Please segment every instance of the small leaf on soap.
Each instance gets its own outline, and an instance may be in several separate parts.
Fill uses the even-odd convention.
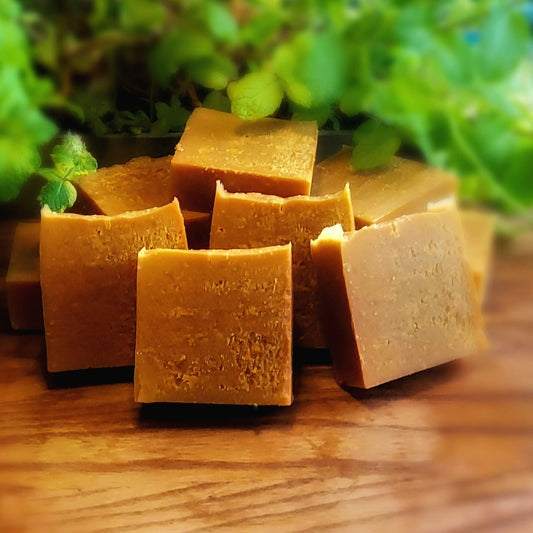
[[[358,170],[365,170],[374,168],[388,164],[389,160],[398,150],[401,142],[399,137],[393,128],[384,125],[373,119],[371,119],[362,124],[354,133],[353,138],[355,146],[352,154],[351,163],[352,168]]]
[[[283,91],[278,80],[274,74],[267,72],[254,72],[246,75],[238,81],[230,83],[227,89],[228,95],[231,101],[231,112],[243,119],[250,120],[262,118],[272,114],[276,111],[281,103],[283,96]]]
[[[54,180],[48,182],[43,188],[39,197],[39,199],[41,206],[48,205],[51,210],[57,212],[61,213],[73,205],[77,197],[77,192],[72,183],[67,180]]]

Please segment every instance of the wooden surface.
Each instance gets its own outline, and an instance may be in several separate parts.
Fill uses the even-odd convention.
[[[368,391],[344,391],[335,384],[327,364],[301,367],[295,371],[295,401],[293,407],[267,409],[179,406],[141,408],[133,402],[131,382],[102,383],[127,378],[128,374],[75,376],[75,386],[47,379],[43,372],[43,337],[12,333],[7,326],[4,276],[12,224],[3,221],[0,230],[0,531],[62,532],[197,531],[258,531],[495,532],[533,532],[533,247],[524,242],[498,252],[485,315],[491,349],[481,356],[450,364]]]

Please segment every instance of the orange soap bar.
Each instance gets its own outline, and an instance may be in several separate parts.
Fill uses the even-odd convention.
[[[327,346],[320,318],[316,276],[311,257],[310,240],[316,238],[325,227],[339,223],[346,231],[353,230],[354,225],[350,199],[350,191],[348,185],[337,194],[320,197],[299,196],[288,198],[284,198],[256,193],[229,193],[225,191],[223,185],[218,183],[212,221],[210,247],[226,249],[233,248],[251,248],[292,243],[293,247],[294,317],[294,342],[297,347],[320,348]]]
[[[183,221],[178,201],[174,201],[166,206],[114,216],[65,214],[52,213],[46,206],[42,211],[40,261],[48,371],[53,372],[59,371],[132,365],[134,361],[137,253],[143,248],[187,248]]]
[[[101,168],[95,172],[80,177],[76,183],[79,195],[72,211],[83,214],[99,214],[112,216],[131,211],[137,211],[165,205],[173,201],[174,195],[171,184],[170,173],[171,156],[156,158],[142,157],[135,158],[125,163]],[[186,210],[182,210],[189,248],[208,248],[210,225],[210,214]]]
[[[11,327],[17,330],[43,330],[43,321],[39,265],[39,246],[40,226],[39,222],[18,223],[15,232],[11,252],[10,261],[6,277],[7,304]]]
[[[426,211],[428,203],[438,201],[456,194],[457,188],[457,180],[454,176],[443,171],[415,161],[394,156],[387,167],[369,171],[353,171],[350,166],[352,147],[344,147],[340,152],[315,166],[312,189],[312,195],[331,194],[342,189],[346,183],[350,184],[356,228],[375,223],[392,220],[402,215]]]
[[[479,306],[471,273],[464,257],[461,226],[456,209],[407,215],[394,221],[366,227],[346,235],[339,226],[327,228],[312,244],[313,259],[316,265],[324,316],[336,379],[342,385],[369,388],[446,362],[479,350],[486,345]]]
[[[169,250],[144,250],[139,253],[137,291],[137,331],[134,388],[135,400],[142,403],[171,402],[264,405],[290,405],[292,401],[292,323],[291,246],[287,245],[253,250],[197,250],[191,251]]]
[[[483,302],[486,295],[488,280],[491,266],[494,234],[494,218],[491,214],[471,209],[467,210],[462,210],[460,213],[465,239],[465,255],[473,274],[477,292],[480,302]]]
[[[203,212],[212,210],[215,193],[216,181],[220,180],[229,192],[260,192],[284,197],[303,194],[309,194],[310,190],[317,143],[317,123],[281,120],[269,118],[252,121],[244,121],[233,115],[205,108],[196,108],[191,115],[176,149],[172,162],[174,192],[183,208]]]

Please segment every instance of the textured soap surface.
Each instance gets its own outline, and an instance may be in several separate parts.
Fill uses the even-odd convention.
[[[158,158],[140,157],[132,159],[126,163],[100,168],[95,172],[80,177],[76,184],[79,196],[71,212],[89,215],[94,214],[99,214],[112,216],[132,211],[137,211],[165,205],[173,201],[174,195],[171,184],[170,167],[172,155]],[[182,210],[189,248],[208,248],[210,225],[210,213]]]
[[[143,157],[134,158],[125,163],[101,168],[95,172],[84,175],[77,180],[76,185],[80,194],[79,201],[79,206],[83,206],[84,214],[102,214],[111,216],[130,211],[137,211],[169,204],[173,199],[170,178],[170,170],[171,156],[157,158]]]
[[[317,123],[281,120],[269,118],[253,121],[244,121],[233,115],[203,108],[196,108],[191,115],[172,159],[172,171],[174,191],[183,208],[205,212],[212,210],[217,180],[221,180],[227,190],[234,192],[258,192],[286,197],[301,194],[309,194],[310,190],[317,143]]]
[[[217,189],[212,221],[210,247],[226,249],[233,248],[251,248],[292,243],[293,247],[294,321],[295,346],[313,348],[322,348],[327,346],[320,318],[316,277],[310,251],[310,240],[316,238],[325,227],[340,223],[346,231],[353,230],[354,226],[349,187],[346,187],[337,194],[320,197],[301,196],[285,198],[255,193],[228,193],[219,182]]]
[[[428,203],[438,201],[449,196],[455,195],[457,188],[457,179],[452,175],[422,163],[394,156],[387,167],[369,171],[355,171],[350,168],[351,147],[345,147],[340,152],[316,165],[313,178],[312,195],[330,194],[342,190],[346,182],[350,184],[355,222],[357,228],[378,222],[389,221],[402,215],[426,211]]]
[[[460,213],[465,239],[465,253],[467,261],[472,271],[477,292],[480,302],[483,302],[486,295],[492,259],[493,244],[494,236],[494,217],[489,213],[473,210],[462,210]]]
[[[485,346],[480,310],[471,273],[464,256],[462,233],[457,212],[453,208],[440,211],[407,215],[389,223],[369,226],[345,236],[326,232],[312,243],[313,256],[317,270],[327,327],[337,380],[342,384],[369,388],[477,351]]]
[[[166,206],[111,217],[98,215],[56,214],[45,207],[42,212],[41,227],[40,260],[48,371],[59,371],[132,365],[134,361],[137,253],[144,247],[186,248],[186,240],[181,212],[177,200]]]
[[[40,226],[39,222],[25,222],[17,224],[11,250],[10,261],[6,277],[6,286],[7,304],[11,327],[18,330],[43,330],[43,324],[42,305],[41,296],[39,262],[39,248]]]
[[[135,400],[142,403],[169,402],[274,405],[289,405],[292,401],[292,297],[290,245],[250,250],[190,250],[143,250],[139,255],[138,271],[137,332],[135,370]]]

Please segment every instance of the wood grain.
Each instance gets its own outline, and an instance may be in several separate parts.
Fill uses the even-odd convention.
[[[460,532],[533,532],[533,356],[532,351],[533,309],[533,248],[525,242],[498,251],[486,311],[486,322],[491,348],[483,355],[447,365],[367,391],[344,391],[335,384],[328,364],[305,365],[295,370],[295,404],[289,408],[243,408],[175,405],[140,408],[132,401],[131,371],[74,374],[60,380],[47,378],[43,370],[43,336],[15,334],[9,330],[5,305],[5,269],[13,224],[7,221],[0,226],[0,531],[58,532],[201,531],[255,531]]]

